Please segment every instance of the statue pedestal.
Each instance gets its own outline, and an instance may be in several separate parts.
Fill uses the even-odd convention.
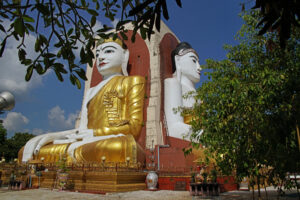
[[[142,190],[146,189],[145,178],[146,180],[146,173],[142,172],[121,171],[113,172],[86,171],[68,171],[69,177],[68,175],[68,180],[73,186],[72,190],[76,191],[89,192],[101,193],[112,192],[122,192],[129,191]],[[43,172],[40,181],[40,188],[48,188],[55,189],[59,187],[56,176],[57,176],[55,171],[51,171],[47,172]],[[68,182],[65,187],[68,189]]]

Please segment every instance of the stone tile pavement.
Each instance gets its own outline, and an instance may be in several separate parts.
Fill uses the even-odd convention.
[[[193,197],[189,195],[189,192],[185,191],[170,191],[166,190],[152,191],[139,191],[118,193],[96,194],[62,191],[46,189],[40,188],[41,189],[15,190],[10,190],[6,187],[2,187],[0,190],[0,200],[40,200],[38,199],[46,200],[109,200],[160,200],[196,200],[203,199],[226,200],[245,200],[252,199],[252,192],[244,191],[234,191],[223,193],[217,197]],[[281,200],[291,200],[298,199],[297,193],[296,189],[292,191],[288,192],[287,191],[285,196],[278,198]],[[276,190],[272,189],[268,189],[268,199],[277,199],[277,194]],[[266,194],[262,191],[262,199],[267,199]],[[257,190],[255,194],[257,200]]]

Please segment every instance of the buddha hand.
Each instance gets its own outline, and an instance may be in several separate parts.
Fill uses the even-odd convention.
[[[54,140],[66,139],[66,136],[79,130],[77,129],[73,129],[71,130],[58,132],[52,133],[50,133],[42,135],[42,138],[37,142],[33,152],[34,155],[37,155],[39,152],[41,147],[48,143],[54,142]]]
[[[66,136],[67,139],[74,139],[78,140],[82,139],[89,138],[93,137],[93,129],[80,129],[78,130],[74,133],[67,135]]]

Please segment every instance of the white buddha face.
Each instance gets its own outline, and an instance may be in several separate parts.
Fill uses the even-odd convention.
[[[106,76],[123,73],[122,72],[122,63],[126,62],[125,60],[126,50],[125,50],[118,44],[114,42],[109,42],[101,44],[97,47],[96,52],[96,60],[97,68],[100,74],[105,77]]]
[[[202,68],[201,67],[199,63],[199,59],[197,55],[193,52],[192,51],[180,56],[178,55],[177,54],[175,59],[176,65],[176,70],[181,72],[181,76],[185,76],[194,83],[196,83],[200,81],[200,77]]]

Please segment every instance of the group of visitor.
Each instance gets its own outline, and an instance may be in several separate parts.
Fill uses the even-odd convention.
[[[13,170],[10,176],[9,186],[8,189],[13,189],[11,190],[17,189],[21,189],[21,185],[22,181],[17,179],[16,180],[16,175],[14,171]]]
[[[26,174],[26,178],[19,177],[17,176],[15,171],[13,169],[10,175],[9,183],[8,188],[10,190],[21,190],[23,188],[31,188],[32,186],[32,176],[34,176],[39,172],[40,168],[38,169],[37,170],[35,166],[31,166],[29,171],[27,171],[27,170],[23,173]],[[27,173],[28,172],[30,173]]]

